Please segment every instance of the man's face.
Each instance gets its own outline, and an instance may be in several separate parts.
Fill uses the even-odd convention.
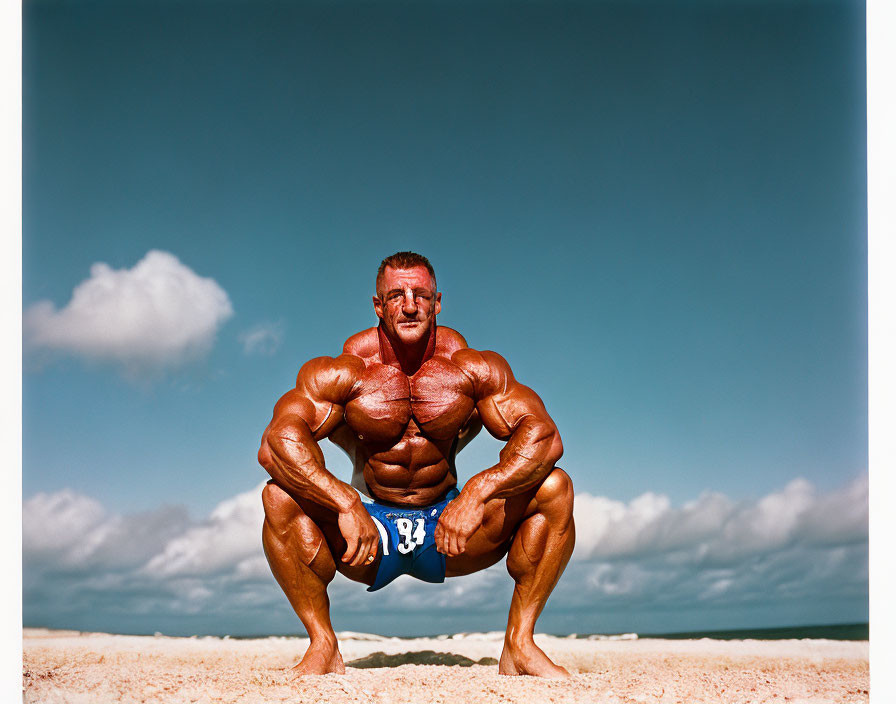
[[[412,345],[428,338],[429,333],[441,308],[441,294],[435,291],[434,281],[425,267],[417,266],[407,269],[397,269],[387,265],[379,283],[377,296],[373,298],[374,307],[377,315],[382,321],[386,332],[392,340],[398,340],[407,345]]]

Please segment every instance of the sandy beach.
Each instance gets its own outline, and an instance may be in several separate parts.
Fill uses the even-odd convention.
[[[603,703],[746,702],[845,703],[869,701],[868,642],[815,640],[751,641],[629,639],[598,641],[537,635],[537,644],[573,674],[567,681],[548,681],[526,676],[499,676],[496,665],[406,665],[365,669],[348,667],[346,675],[291,678],[288,671],[308,646],[307,638],[239,639],[204,637],[129,636],[25,629],[23,683],[25,702],[95,704],[106,702],[216,703],[221,702],[367,702],[379,704],[482,702],[598,702]],[[462,655],[475,661],[500,655],[502,634],[466,634],[411,640],[342,632],[339,643],[346,663],[379,652],[389,655],[425,650]]]

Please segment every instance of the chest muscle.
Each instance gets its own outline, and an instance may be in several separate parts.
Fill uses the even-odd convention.
[[[366,441],[381,442],[397,442],[412,423],[424,434],[436,440],[452,440],[470,415],[474,407],[472,384],[459,368],[446,359],[436,357],[429,360],[410,378],[394,367],[374,364],[367,368],[356,396],[345,406],[345,418],[350,427]]]

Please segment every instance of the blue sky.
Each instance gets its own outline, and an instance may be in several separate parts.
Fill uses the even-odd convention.
[[[24,8],[23,291],[26,337],[23,422],[26,624],[117,630],[288,631],[299,627],[262,563],[253,491],[265,477],[254,457],[272,406],[306,358],[337,352],[346,336],[375,322],[370,299],[378,260],[398,249],[418,250],[432,259],[444,297],[440,323],[460,329],[472,346],[502,352],[523,382],[537,389],[560,428],[582,511],[579,551],[542,621],[546,630],[672,630],[863,619],[867,616],[866,472],[867,468],[864,13],[852,3],[401,4],[397,3],[60,3],[37,0]],[[387,604],[457,597],[479,604],[482,627],[500,627],[505,604],[486,599],[509,580],[500,570],[440,587],[401,585]],[[339,583],[333,599],[346,629],[384,631],[355,587]],[[482,437],[459,457],[464,477],[494,463],[499,443]],[[339,453],[326,450],[334,471],[348,475]],[[188,547],[206,540],[218,562]],[[407,633],[424,623],[412,608]]]

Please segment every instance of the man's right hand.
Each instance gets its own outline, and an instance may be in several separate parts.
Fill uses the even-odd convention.
[[[379,533],[372,519],[359,499],[347,510],[338,514],[338,527],[348,547],[340,560],[352,566],[362,566],[371,564],[375,561],[378,549]]]

